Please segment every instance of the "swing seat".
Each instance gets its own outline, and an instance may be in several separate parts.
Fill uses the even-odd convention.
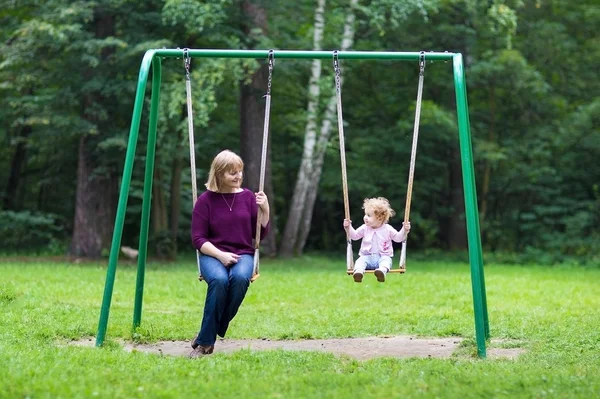
[[[251,283],[257,280],[260,276],[260,274],[258,273],[252,276],[250,280]],[[201,281],[199,282],[204,281],[204,279],[202,275],[198,275],[198,280]]]
[[[396,273],[403,274],[407,271],[406,270],[405,268],[401,268],[396,269],[390,269],[387,274],[392,273]],[[368,274],[372,274],[376,271],[374,270],[365,270],[364,274],[365,273]],[[354,271],[355,270],[347,270],[347,275],[353,275]]]

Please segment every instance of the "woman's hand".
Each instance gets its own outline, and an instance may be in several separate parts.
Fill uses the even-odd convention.
[[[223,265],[227,267],[237,263],[240,259],[240,255],[228,252],[221,252],[221,253],[218,258],[218,259]]]
[[[268,213],[270,209],[269,206],[267,195],[262,191],[259,192],[255,193],[256,201],[257,204],[263,212]]]
[[[260,210],[259,214],[260,218],[259,217],[258,223],[265,228],[268,224],[270,216],[270,210],[268,200],[266,194],[262,191],[260,191],[256,193],[255,192],[256,202]]]

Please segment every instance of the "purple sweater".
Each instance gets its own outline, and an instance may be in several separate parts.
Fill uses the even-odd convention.
[[[194,207],[192,218],[191,234],[194,247],[199,250],[208,241],[221,251],[234,253],[238,255],[247,254],[254,254],[253,238],[255,238],[258,207],[255,196],[250,190],[244,188],[242,192],[221,194],[206,190],[198,199]],[[266,227],[261,227],[261,241],[266,235],[270,226],[270,220]]]

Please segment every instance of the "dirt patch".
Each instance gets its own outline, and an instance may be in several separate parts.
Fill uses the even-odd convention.
[[[390,337],[374,337],[358,338],[301,340],[297,341],[260,339],[250,340],[225,339],[216,341],[214,353],[229,353],[245,349],[254,351],[279,349],[294,351],[317,351],[349,356],[361,360],[366,360],[381,357],[389,357],[404,358],[408,357],[429,358],[449,358],[458,347],[462,340],[458,337],[442,338],[419,338],[411,336],[392,336]],[[163,355],[186,356],[191,352],[190,341],[162,341],[151,344],[141,344],[123,343],[124,349],[130,351],[137,351]],[[487,352],[489,358],[505,358],[514,359],[524,351],[519,348],[504,349],[500,348],[489,348]],[[72,343],[77,345],[93,346],[95,342],[92,338]]]

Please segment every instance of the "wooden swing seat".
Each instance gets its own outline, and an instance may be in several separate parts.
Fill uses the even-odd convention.
[[[390,273],[396,273],[403,274],[407,271],[406,270],[405,268],[397,269],[391,269],[387,272]],[[373,274],[375,270],[365,270],[365,272],[363,273],[369,274]],[[353,275],[354,271],[352,270],[347,270],[347,275]]]

